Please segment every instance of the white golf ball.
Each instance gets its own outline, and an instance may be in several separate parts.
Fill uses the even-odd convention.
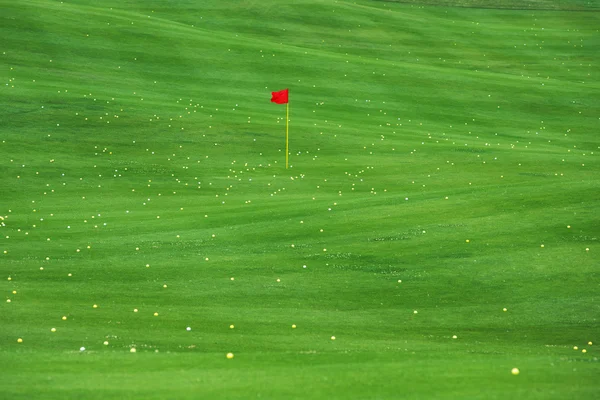
[[[80,351],[85,351],[85,347],[82,346],[80,349]]]
[[[186,329],[187,331],[191,331],[191,327],[187,327]]]

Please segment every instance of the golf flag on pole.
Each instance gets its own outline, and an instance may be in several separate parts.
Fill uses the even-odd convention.
[[[288,142],[289,120],[289,102],[288,89],[286,89],[276,92],[272,92],[272,96],[271,101],[277,104],[286,104],[286,153],[285,151],[286,159],[286,170],[288,167],[288,163],[289,147]]]
[[[272,96],[271,101],[272,102],[279,104],[287,104],[288,102],[288,89],[286,89],[276,92],[272,92]]]

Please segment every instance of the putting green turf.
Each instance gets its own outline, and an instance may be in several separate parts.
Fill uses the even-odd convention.
[[[437,1],[442,6],[376,1],[93,1],[0,0],[0,347],[0,397],[14,399],[210,399],[509,399],[588,399],[600,397],[599,255],[600,220],[599,113],[600,16],[596,2],[539,0],[527,4],[550,10],[516,10],[518,1],[502,0],[494,10],[464,6],[490,6],[489,1]],[[269,103],[271,91],[290,88],[290,169],[285,169],[285,106]]]

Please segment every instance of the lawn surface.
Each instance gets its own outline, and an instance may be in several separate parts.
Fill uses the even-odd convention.
[[[503,1],[453,0],[394,2],[360,0],[246,1],[95,1],[0,0],[0,363],[0,399],[600,399],[600,245],[600,68],[600,7],[596,1],[572,0]],[[271,91],[290,88],[289,169],[285,168],[286,106],[269,103]]]

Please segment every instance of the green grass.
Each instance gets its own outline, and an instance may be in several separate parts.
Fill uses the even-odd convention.
[[[499,0],[374,0],[384,2],[392,2],[412,5],[417,6],[444,6],[474,8],[495,9],[530,10],[592,11],[596,11],[600,9],[600,3],[593,0]]]
[[[0,0],[0,235],[0,387],[1,399],[108,399],[253,399],[584,399],[599,398],[600,280],[599,78],[600,18],[596,1],[493,2],[475,1],[400,2],[307,0],[299,2],[257,1],[93,1]],[[270,91],[290,88],[290,169],[285,169],[285,106],[270,104]]]

